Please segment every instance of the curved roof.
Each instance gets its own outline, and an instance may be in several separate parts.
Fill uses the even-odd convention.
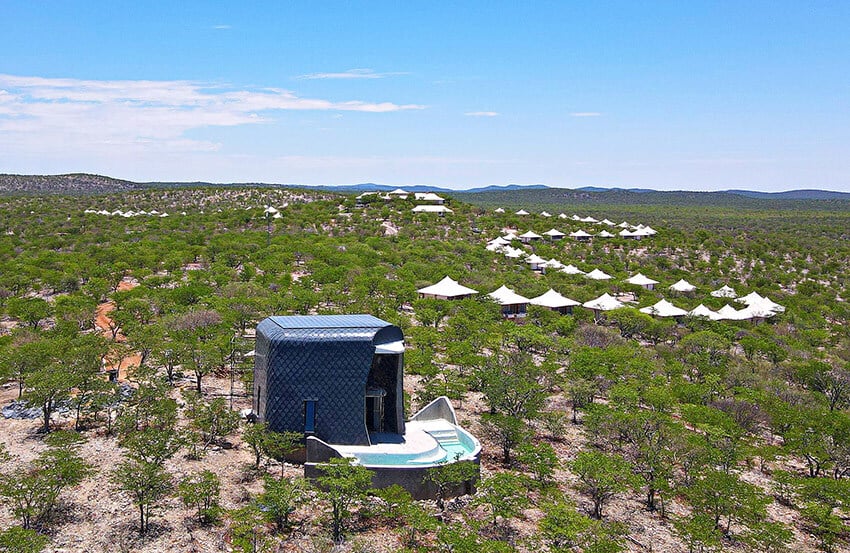
[[[576,238],[582,238],[591,237],[592,235],[580,229],[580,230],[569,233],[569,236]]]
[[[545,307],[552,308],[570,307],[580,305],[580,303],[564,296],[550,288],[547,292],[537,297],[530,299],[528,303]]]
[[[516,293],[512,290],[504,285],[487,295],[501,305],[506,305],[525,304],[529,303],[529,299],[522,296]]]
[[[524,210],[525,209],[521,209],[518,211],[514,213],[517,215],[527,215],[530,213]]]
[[[418,290],[420,294],[432,295],[450,298],[474,294],[479,292],[459,284],[458,282],[447,276],[434,285],[428,286]]]
[[[541,235],[540,235],[530,230],[518,236],[520,238],[537,239],[542,238]]]
[[[565,236],[566,235],[562,232],[556,229],[553,228],[543,233],[545,235],[552,237],[560,236],[561,237]]]

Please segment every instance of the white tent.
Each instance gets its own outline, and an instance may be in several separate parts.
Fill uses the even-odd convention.
[[[605,230],[599,232],[597,236],[601,237],[606,238],[614,237],[615,235]]]
[[[515,233],[511,232],[507,232],[502,238],[505,240],[510,241],[518,239],[518,237]]]
[[[571,264],[568,265],[560,269],[560,271],[566,274],[583,274],[581,275],[587,274],[583,271],[582,271],[575,266]]]
[[[542,270],[547,262],[547,260],[535,254],[531,254],[524,260],[530,266],[531,270],[537,271]]]
[[[569,236],[574,238],[577,240],[588,240],[593,236],[583,230],[579,230],[569,233]]]
[[[617,226],[624,229],[628,229],[631,225],[625,221],[624,221],[617,225]]]
[[[451,209],[442,205],[416,205],[412,210],[412,212],[417,213],[436,213],[442,215],[446,213],[454,213]]]
[[[503,286],[487,295],[501,306],[503,315],[510,317],[524,314],[529,300],[503,285]]]
[[[640,238],[640,236],[635,234],[635,232],[625,228],[618,233],[620,237],[627,238],[631,238],[633,239]]]
[[[595,269],[585,275],[586,277],[594,280],[607,280],[612,278],[611,276],[598,269]]]
[[[763,305],[758,304],[754,304],[738,311],[739,314],[742,319],[764,319],[772,317],[776,315],[776,312]]]
[[[582,220],[578,215],[574,214],[571,217],[572,220],[576,221],[580,221]]]
[[[719,298],[736,298],[737,295],[734,289],[727,285],[725,285],[717,290],[710,292],[711,296]]]
[[[497,208],[493,211],[496,213],[504,213],[505,211],[504,209],[500,207],[501,208]]]
[[[685,310],[677,307],[666,300],[663,299],[651,306],[639,309],[639,311],[643,313],[660,317],[682,317],[689,313]]]
[[[424,193],[415,193],[415,200],[434,202],[440,204],[444,203],[444,198],[443,198],[436,194],[432,192],[428,192]]]
[[[505,257],[514,259],[519,258],[525,255],[525,251],[518,248],[514,248],[510,246],[505,246],[503,250]]]
[[[545,267],[547,268],[559,270],[564,268],[565,266],[559,261],[553,258],[551,258],[545,263]]]
[[[527,215],[530,213],[522,209],[518,210],[520,211],[515,212],[516,215],[520,215],[522,216]]]
[[[489,242],[485,248],[489,251],[493,252],[497,252],[501,251],[505,248],[507,244],[505,244],[497,242]]]
[[[509,245],[510,241],[500,236],[496,238],[489,241],[487,245],[491,245],[493,244],[501,246]]]
[[[590,216],[588,216],[579,220],[582,222],[593,223],[598,223],[599,221],[594,218]]]
[[[565,213],[561,213],[557,216],[561,219],[568,219],[568,217]]]
[[[755,303],[760,302],[765,299],[756,292],[752,292],[745,296],[739,298],[734,301],[748,305]]]
[[[265,210],[264,211],[265,214],[271,214],[278,213],[278,209],[275,208],[271,206],[266,206]]]
[[[553,228],[548,231],[544,232],[543,234],[550,237],[550,239],[555,240],[563,238],[566,235],[560,231],[556,229]]]
[[[581,305],[580,303],[574,300],[565,297],[552,289],[549,289],[548,291],[540,296],[530,299],[529,301],[532,305],[536,305],[545,307],[562,312],[569,312],[573,306]]]
[[[390,195],[405,196],[409,195],[409,192],[405,191],[404,189],[398,188],[388,193]]]
[[[615,223],[606,218],[601,221],[601,223],[610,226],[615,226]]]
[[[755,310],[765,310],[770,311],[776,313],[781,313],[785,311],[785,307],[781,305],[774,302],[768,298],[764,296],[760,301],[756,301],[752,302],[748,305],[749,308],[753,308]]]
[[[551,214],[545,211],[542,211],[540,214],[541,216],[546,217],[551,217]]]
[[[693,292],[697,288],[693,285],[683,279],[681,279],[669,287],[671,290],[684,293]]]
[[[608,311],[620,308],[626,306],[623,303],[606,293],[595,299],[588,301],[582,304],[583,307],[597,311]]]
[[[447,276],[434,285],[428,286],[418,290],[421,297],[427,297],[439,299],[463,299],[479,293],[475,290],[461,285],[456,281]]]
[[[695,308],[688,313],[690,316],[699,317],[704,317],[710,320],[719,320],[720,316],[716,312],[712,311],[703,304],[701,304]]]
[[[649,290],[654,290],[654,285],[660,283],[654,280],[647,277],[641,273],[637,273],[637,274],[625,280],[625,282],[635,285],[643,287]]]
[[[651,236],[657,234],[657,231],[653,229],[649,226],[647,226],[642,229],[646,234]]]
[[[520,235],[519,234],[519,238],[522,242],[527,243],[533,240],[537,240],[542,238],[542,236],[532,231],[529,231],[525,233]]]
[[[748,314],[742,312],[735,309],[727,303],[717,312],[718,320],[742,320],[746,319],[751,318]]]

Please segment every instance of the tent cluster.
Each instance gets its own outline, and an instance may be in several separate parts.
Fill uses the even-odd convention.
[[[524,316],[529,304],[545,307],[563,313],[571,313],[572,307],[581,305],[581,303],[563,296],[552,289],[541,295],[533,298],[527,298],[517,293],[504,285],[486,295],[501,306],[503,315],[510,317]],[[452,300],[457,300],[469,298],[480,292],[460,284],[456,281],[447,276],[436,284],[422,288],[418,290],[420,297],[425,298]]]
[[[595,234],[586,231],[582,229],[569,233],[570,237],[580,241],[589,240],[593,237],[611,238],[617,236],[630,239],[641,239],[655,235],[657,232],[649,226],[641,224],[634,225],[624,221],[618,224],[606,218],[600,221],[590,216],[582,217],[576,215],[568,216],[561,212],[557,218],[571,220],[576,222],[594,224],[611,227],[611,230],[603,230]],[[567,235],[553,228],[544,234],[553,240],[560,239]],[[532,215],[528,211],[521,209],[514,213],[520,216]],[[553,217],[550,213],[544,211],[539,214],[545,218]],[[496,208],[495,213],[505,213],[504,208]],[[621,228],[615,233],[616,228]]]
[[[411,196],[418,202],[426,202],[421,204],[417,204],[411,211],[415,213],[436,213],[442,216],[447,213],[453,213],[453,210],[444,205],[445,199],[437,194],[432,192],[421,192],[411,193],[401,188],[398,188],[384,194],[377,192],[365,192],[356,197],[358,207],[362,207],[364,199],[370,196],[374,196],[385,201],[398,200],[406,200]]]
[[[486,295],[501,306],[503,315],[510,317],[520,317],[525,315],[528,305],[536,305],[567,314],[571,313],[573,307],[580,306],[592,310],[597,318],[604,312],[627,307],[626,303],[606,293],[594,299],[582,303],[564,296],[552,289],[537,297],[527,298],[504,285]],[[687,316],[704,317],[713,320],[763,320],[785,311],[784,307],[754,292],[735,301],[746,304],[745,309],[737,310],[727,304],[717,312],[711,310],[703,304],[689,311],[678,307],[664,299],[651,306],[638,309],[643,313],[662,318],[679,318]],[[420,297],[448,300],[457,300],[470,298],[480,292],[460,284],[447,276],[438,283],[418,290]],[[638,274],[627,280],[658,284],[658,282]],[[729,287],[725,285],[721,290],[728,294]]]
[[[109,216],[118,216],[127,218],[131,217],[140,216],[163,217],[167,217],[170,215],[166,212],[160,212],[155,209],[149,211],[141,210],[137,211],[127,210],[128,211],[119,210],[109,211],[104,209],[100,210],[91,209],[84,210],[84,214],[93,214]]]

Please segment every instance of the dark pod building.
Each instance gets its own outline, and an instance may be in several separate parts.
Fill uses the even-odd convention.
[[[397,483],[405,487],[416,497],[428,497],[434,494],[424,477],[428,469],[443,463],[464,460],[478,462],[481,447],[476,439],[458,425],[454,411],[447,398],[438,398],[405,423],[403,393],[403,333],[399,327],[369,315],[331,315],[327,316],[276,316],[265,319],[257,327],[255,353],[253,408],[258,420],[266,422],[270,430],[302,432],[306,439],[305,474],[316,476],[317,466],[333,457],[348,457],[374,471],[373,485],[381,487]]]

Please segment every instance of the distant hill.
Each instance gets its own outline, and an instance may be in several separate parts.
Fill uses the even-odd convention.
[[[483,205],[497,204],[534,206],[572,204],[594,205],[666,205],[695,206],[704,205],[760,208],[781,207],[780,203],[789,207],[801,207],[808,201],[821,208],[836,203],[841,206],[850,201],[850,193],[819,190],[798,190],[773,193],[742,190],[731,190],[720,192],[660,191],[641,188],[626,189],[588,186],[576,189],[555,188],[542,184],[510,184],[486,186],[462,190],[422,185],[401,186],[408,192],[434,192],[463,196],[464,200]],[[373,183],[363,183],[348,185],[317,185],[258,183],[165,182],[135,182],[93,174],[76,173],[59,175],[24,175],[0,174],[0,195],[41,194],[68,194],[72,195],[117,193],[143,189],[201,187],[253,187],[302,188],[348,194],[376,191],[388,192],[400,187]]]
[[[727,190],[728,193],[754,198],[796,200],[850,200],[850,193],[821,190],[796,190],[781,192],[763,192],[740,190]]]
[[[74,173],[76,174],[52,175],[26,175],[0,174],[0,194],[67,194],[71,195],[94,194],[102,194],[132,191],[143,187],[137,183],[93,174]]]
[[[842,193],[834,193],[825,199],[805,196],[801,198],[787,197],[780,194],[755,193],[751,196],[732,192],[704,192],[607,189],[596,191],[547,188],[545,189],[527,189],[504,191],[493,191],[464,194],[464,201],[487,207],[522,208],[528,210],[550,209],[568,210],[575,206],[653,206],[692,207],[707,206],[733,208],[762,209],[850,209],[850,194]]]

